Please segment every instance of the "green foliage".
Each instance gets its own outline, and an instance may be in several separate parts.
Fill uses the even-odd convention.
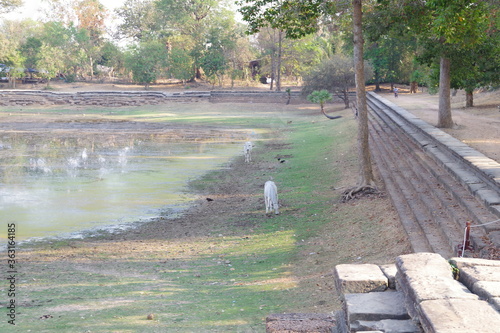
[[[147,0],[126,0],[122,6],[116,9],[117,15],[121,18],[121,22],[118,26],[117,32],[119,37],[124,38],[131,38],[137,41],[141,41],[152,40],[161,38],[165,35],[164,24],[165,21],[161,19],[160,13],[156,7],[155,2]]]
[[[391,34],[367,45],[365,53],[365,57],[369,62],[373,69],[376,82],[408,82],[411,74],[411,70],[414,66],[412,61],[416,50],[415,38],[407,38],[397,35]]]
[[[249,23],[248,32],[252,34],[259,32],[261,28],[268,26],[285,31],[288,38],[295,39],[303,37],[318,30],[318,21],[323,14],[332,12],[332,7],[334,6],[334,2],[291,0],[279,1],[281,0],[241,0],[236,2],[240,6],[239,11],[242,15],[244,20]]]
[[[308,73],[304,74],[304,82],[303,93],[310,93],[315,90],[320,90],[324,89],[332,93],[348,91],[348,89],[354,85],[354,64],[352,59],[340,54],[338,54],[330,58],[323,59],[320,64]]]
[[[39,53],[42,46],[42,42],[39,38],[31,36],[26,39],[25,42],[20,45],[20,50],[21,54],[25,57],[25,66],[29,68],[34,68],[39,56]]]
[[[163,44],[156,42],[144,42],[146,43],[141,43],[137,46],[132,48],[126,55],[125,62],[125,67],[131,71],[135,82],[144,84],[147,89],[151,83],[155,82],[157,78],[161,75],[164,69],[167,65],[167,50]]]
[[[213,49],[206,52],[201,60],[201,67],[209,80],[214,83],[216,79],[220,79],[221,76],[226,72],[227,66],[224,56],[220,50]]]
[[[39,58],[36,64],[36,66],[40,72],[38,74],[47,80],[47,85],[49,87],[50,79],[55,77],[59,73],[61,72],[64,66],[61,49],[48,45],[44,43],[41,47],[40,52]]]
[[[488,21],[485,9],[484,2],[480,1],[462,0],[430,0],[425,2],[427,7],[431,12],[431,28],[426,32],[432,34],[438,38],[443,42],[449,44],[454,44],[461,48],[470,48],[474,45],[480,43],[486,36],[484,34],[487,28]]]
[[[496,10],[494,3],[487,1],[457,0],[431,0],[427,1],[395,0],[379,0],[375,10],[367,15],[367,30],[370,41],[376,42],[377,48],[373,50],[368,49],[367,54],[374,64],[377,73],[383,80],[382,69],[389,70],[390,64],[377,62],[380,58],[382,52],[402,52],[396,48],[389,48],[385,44],[388,39],[397,38],[398,42],[414,39],[418,44],[404,46],[403,52],[413,51],[420,64],[432,67],[437,65],[441,57],[449,59],[451,63],[451,87],[456,88],[472,89],[476,87],[488,85],[498,81],[498,75],[490,75],[497,72],[500,64],[497,54],[499,41],[498,26],[496,19]],[[407,63],[407,67],[411,65],[411,81],[428,81],[432,91],[436,85],[440,73],[436,70],[432,70],[427,80],[422,77],[427,71],[418,65]],[[394,74],[402,81],[406,81],[397,70]]]
[[[194,72],[193,59],[189,55],[187,51],[181,48],[174,48],[169,55],[169,65],[168,72],[175,78],[185,82],[193,78],[194,76]]]
[[[68,74],[66,74],[65,79],[65,80],[67,83],[71,83],[76,82],[77,76],[76,78],[76,74],[72,73]]]
[[[123,65],[123,53],[120,48],[110,41],[106,41],[101,48],[100,53],[100,58],[98,62],[100,65],[117,68]]]
[[[313,103],[322,105],[323,106],[325,102],[326,102],[333,99],[333,97],[331,93],[326,90],[322,90],[318,91],[316,90],[307,96],[307,100]]]
[[[311,71],[316,66],[320,63],[321,59],[325,57],[329,49],[333,46],[321,36],[315,35],[309,35],[297,40],[284,39],[283,44],[284,56],[282,60],[282,67],[285,75],[299,77],[304,73]]]

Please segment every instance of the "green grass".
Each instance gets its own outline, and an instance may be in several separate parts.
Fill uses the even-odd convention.
[[[286,156],[287,162],[265,172],[259,171],[246,176],[263,178],[272,176],[281,189],[280,200],[284,203],[281,215],[262,219],[262,212],[246,215],[251,228],[239,229],[229,222],[222,237],[216,228],[210,237],[172,241],[153,240],[153,245],[138,244],[129,254],[120,256],[100,250],[98,244],[94,250],[83,242],[63,241],[52,244],[43,243],[33,250],[37,255],[37,262],[27,258],[19,264],[23,269],[19,275],[18,314],[16,327],[8,327],[11,332],[131,332],[265,332],[263,321],[268,314],[313,307],[314,299],[308,292],[303,292],[296,271],[296,264],[309,239],[320,236],[324,226],[336,219],[346,223],[331,207],[339,199],[333,189],[343,177],[343,171],[336,161],[354,158],[354,121],[346,117],[334,122],[318,117],[294,115],[301,112],[300,107],[292,108],[289,115],[284,114],[282,105],[264,114],[255,113],[255,106],[239,105],[235,117],[224,117],[229,105],[219,104],[219,114],[208,115],[191,110],[185,104],[160,110],[153,107],[139,110],[126,110],[111,117],[127,117],[138,120],[166,121],[224,128],[240,128],[260,134],[254,158],[265,161],[274,161],[277,152],[264,150],[266,142],[273,140],[286,146],[279,153]],[[192,188],[203,190],[218,179],[216,175],[222,171],[214,171],[192,184]],[[155,320],[146,320],[149,313],[155,314]],[[294,119],[291,125],[286,125],[287,119]],[[45,315],[51,315],[46,319],[39,319]]]

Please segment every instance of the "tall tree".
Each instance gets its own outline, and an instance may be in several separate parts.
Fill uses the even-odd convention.
[[[280,29],[274,29],[269,27],[265,27],[259,32],[257,40],[262,51],[262,55],[267,58],[270,58],[270,62],[269,66],[265,66],[267,70],[271,75],[270,90],[274,90],[274,85],[276,82],[276,90],[279,91],[281,90],[281,75],[282,67],[281,69],[283,50],[283,31]]]
[[[16,80],[24,75],[24,65],[26,57],[21,51],[21,47],[26,41],[31,34],[33,30],[36,30],[36,25],[32,20],[20,21],[15,21],[5,20],[0,26],[0,62],[6,66],[3,71],[8,71],[4,74],[9,78],[10,86],[15,88]]]
[[[310,0],[258,0],[242,0],[238,2],[242,7],[238,10],[243,14],[243,19],[249,23],[249,32],[254,33],[263,27],[269,24],[274,28],[282,29],[288,38],[297,38],[317,31],[319,22],[323,15],[335,15],[334,6],[345,5],[344,1],[327,2]],[[374,176],[372,168],[368,139],[368,113],[366,99],[363,54],[362,13],[362,0],[352,0],[352,4],[354,43],[354,56],[356,79],[356,97],[358,112],[358,151],[360,172],[357,186],[345,192],[345,199],[351,198],[355,193],[370,191],[374,188]]]
[[[193,78],[193,61],[189,54],[189,52],[184,49],[180,47],[175,47],[169,52],[168,63],[169,64],[168,71],[175,79],[181,80],[185,86],[186,82]]]
[[[353,24],[354,46],[355,79],[356,83],[356,101],[358,116],[358,155],[360,172],[359,173],[358,187],[352,189],[345,193],[345,198],[349,198],[358,192],[369,191],[374,188],[375,183],[369,146],[368,111],[367,107],[365,81],[363,51],[364,43],[362,25],[362,0],[353,0]]]
[[[39,57],[37,61],[36,66],[40,69],[40,73],[47,81],[47,87],[51,86],[50,85],[50,79],[54,78],[63,68],[64,65],[62,57],[62,50],[56,47],[51,46],[44,43],[41,47]]]
[[[28,68],[35,68],[39,55],[42,44],[42,41],[38,38],[34,36],[31,36],[26,39],[26,41],[20,45],[20,50],[26,59],[25,62],[25,66]]]
[[[161,43],[153,41],[140,43],[138,46],[134,46],[126,55],[126,67],[131,70],[134,80],[139,83],[144,84],[146,89],[148,89],[150,84],[155,82],[167,66],[167,53],[164,45]]]
[[[209,31],[210,19],[214,19],[219,7],[219,1],[215,0],[157,0],[156,7],[165,25],[164,30],[174,35],[183,35],[189,37],[191,45],[190,49],[194,62],[196,78],[201,78],[201,70],[200,72],[201,62],[206,46],[206,32]]]
[[[423,48],[433,52],[428,52],[427,57],[439,58],[440,70],[439,99],[438,127],[451,128],[453,124],[451,111],[450,94],[452,59],[457,52],[471,50],[485,40],[488,23],[486,8],[487,1],[459,0],[430,0],[426,1],[400,0],[379,0],[378,12],[384,17],[385,27],[389,29],[395,28],[407,34],[414,34]]]
[[[99,0],[47,0],[49,7],[47,17],[54,22],[60,22],[72,35],[72,42],[79,50],[79,56],[84,55],[84,62],[80,57],[79,62],[84,65],[85,73],[92,79],[96,59],[100,59],[100,49],[104,43],[105,23],[108,14],[106,9]]]
[[[349,91],[355,84],[355,73],[354,62],[352,58],[342,54],[336,54],[328,58],[323,59],[320,64],[309,72],[304,74],[304,85],[303,92],[307,94],[311,93],[312,91],[324,89],[337,96],[344,101],[346,109],[350,107]],[[365,76],[371,76],[371,70],[370,66],[365,66]]]
[[[47,45],[58,49],[62,58],[63,66],[60,70],[70,75],[72,80],[76,78],[81,73],[81,65],[85,63],[85,55],[75,40],[75,37],[77,29],[72,24],[67,27],[64,23],[55,21],[50,21],[45,23],[40,31],[39,37],[42,42]]]
[[[500,84],[500,36],[498,36],[498,30],[496,30],[497,36],[493,36],[489,38],[472,50],[465,52],[457,52],[454,57],[455,61],[452,62],[452,70],[451,87],[457,89],[464,89],[466,93],[466,107],[474,107],[474,102],[473,93],[475,89],[483,87],[496,86]]]
[[[129,38],[133,39],[135,41],[142,41],[161,38],[165,32],[163,29],[165,22],[160,18],[160,14],[157,9],[154,0],[126,0],[123,5],[115,10],[121,21],[117,28],[117,33],[116,37],[120,39]]]

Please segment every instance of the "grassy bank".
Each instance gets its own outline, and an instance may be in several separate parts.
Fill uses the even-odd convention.
[[[242,155],[234,159],[226,169],[212,172],[190,184],[190,188],[200,194],[200,202],[181,218],[155,221],[125,233],[78,240],[62,240],[18,248],[17,310],[16,327],[9,326],[4,320],[0,325],[14,332],[265,332],[264,318],[269,314],[280,312],[329,312],[339,309],[340,305],[333,286],[332,270],[336,264],[358,262],[386,263],[408,249],[408,244],[387,199],[383,195],[343,204],[337,203],[343,187],[355,184],[357,174],[356,159],[356,124],[350,111],[341,111],[343,118],[333,121],[321,117],[317,108],[301,106],[224,104],[196,106],[183,104],[172,106],[125,111],[110,117],[138,121],[151,121],[248,132],[255,143],[252,163],[244,164]],[[280,215],[265,216],[262,185],[270,176],[277,184],[282,206]]]

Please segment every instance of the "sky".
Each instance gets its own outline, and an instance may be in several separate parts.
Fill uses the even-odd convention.
[[[41,16],[40,10],[43,6],[42,0],[24,0],[24,5],[20,8],[12,12],[0,16],[7,19],[18,19],[31,18],[35,20]],[[126,0],[101,0],[100,2],[111,11],[116,8],[121,6]]]

